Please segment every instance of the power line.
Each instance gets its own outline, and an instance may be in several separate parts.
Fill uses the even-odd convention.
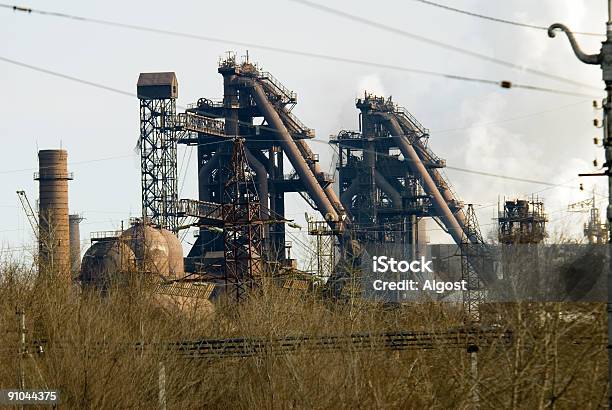
[[[436,135],[458,131],[484,127],[497,124],[516,121],[539,116],[545,114],[561,110],[567,108],[582,104],[590,100],[582,100],[577,102],[560,106],[553,108],[532,113],[516,117],[512,117],[484,123],[481,124],[471,125],[463,127],[447,129],[437,130],[432,130]]]
[[[105,90],[124,95],[132,97],[136,97],[136,94],[128,92],[115,88],[98,83],[86,80],[58,72],[35,66],[15,60],[0,56],[0,61],[1,61],[18,66],[57,77],[63,78],[72,81]]]
[[[34,9],[0,3],[0,8],[10,9],[16,11],[24,12],[69,19],[79,21],[159,34],[243,47],[248,47],[280,53],[366,66],[440,77],[449,79],[482,83],[499,86],[506,88],[510,81],[498,81],[437,72],[433,71],[354,59],[265,45],[224,39],[216,37],[205,36],[144,26],[79,16],[68,14]],[[385,29],[396,30],[405,35],[411,35],[418,39],[446,48],[466,53],[495,62],[533,73],[580,86],[599,90],[599,88],[589,86],[572,80],[531,69],[466,50],[462,49],[396,29],[391,28],[376,22],[369,22]],[[567,91],[553,90],[542,87],[516,85],[512,87],[571,95],[585,96],[586,95]],[[348,18],[355,18],[364,23],[369,21],[352,15],[312,3],[299,0],[292,0],[314,7],[323,9],[327,11],[335,11]]]
[[[32,70],[90,86],[127,96],[136,97],[136,94],[105,85],[55,71],[43,68],[4,57],[0,56],[0,60],[5,62],[11,64]],[[459,128],[448,129],[437,131],[438,134],[454,131],[461,130],[508,121],[512,121],[527,118],[554,111],[579,104],[584,102],[584,100],[570,104],[557,108],[538,112],[519,117],[512,118],[500,121],[483,124],[474,126]],[[541,88],[530,86],[516,84],[514,87],[542,90]],[[548,89],[545,91],[567,94],[568,92],[557,90]],[[493,84],[497,84],[497,82],[488,80],[482,80],[482,82]],[[569,93],[576,96],[589,96],[584,94]],[[461,77],[454,76],[450,76],[450,78],[457,79],[461,79]]]
[[[546,31],[548,30],[548,26],[543,26],[537,25],[518,22],[516,21],[498,18],[477,13],[466,10],[460,9],[446,5],[427,0],[413,0],[421,3],[444,9],[450,11],[495,22],[528,28]],[[590,32],[585,32],[573,31],[574,34],[589,36],[601,37],[605,37],[605,34],[596,33]]]
[[[305,6],[309,7],[372,27],[415,40],[456,52],[496,64],[524,71],[532,74],[581,87],[593,89],[599,89],[599,88],[543,71],[519,65],[512,62],[496,58],[477,52],[455,46],[432,39],[375,21],[371,20],[317,3],[306,0],[289,0]]]
[[[3,61],[36,71],[66,79],[72,81],[113,92],[132,97],[136,96],[135,94],[111,87],[79,78],[54,71],[23,63],[10,59],[0,57],[0,61]],[[521,182],[525,182],[550,186],[556,186],[547,182],[496,174],[482,171],[471,170],[457,167],[447,166],[447,169],[479,175],[499,178]],[[118,158],[133,157],[133,154],[122,156],[75,162],[71,164],[87,163],[90,162],[101,161]],[[0,174],[16,172],[28,171],[33,169],[22,169],[16,170],[0,171]],[[310,141],[329,144],[329,141],[314,139]],[[274,132],[278,131],[268,126],[266,128]],[[229,142],[227,141],[221,141],[218,143]],[[252,125],[249,122],[244,125]],[[216,143],[205,143],[207,144],[217,144]]]
[[[529,85],[517,84],[507,81],[499,81],[461,76],[417,69],[364,62],[364,64],[410,72],[426,75],[446,78],[453,80],[475,82],[492,85],[499,86],[503,88],[520,88],[529,90],[570,96],[594,98],[593,95],[549,88]],[[20,61],[0,56],[0,61],[57,77],[113,92],[132,97],[136,97],[136,94],[105,85],[55,71],[25,63]]]

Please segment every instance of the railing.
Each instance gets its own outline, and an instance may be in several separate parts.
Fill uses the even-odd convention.
[[[261,80],[265,81],[275,88],[278,94],[285,96],[287,100],[284,102],[291,103],[297,103],[297,94],[286,87],[277,79],[269,72],[259,72],[258,77]]]
[[[49,180],[62,179],[73,180],[73,172],[56,172],[51,170],[40,173],[41,172],[34,172],[34,180]]]
[[[410,112],[403,107],[397,106],[396,109],[396,113],[400,115],[405,117],[407,121],[411,124],[414,131],[418,131],[420,133],[419,137],[428,136],[429,134],[429,129],[425,128]]]
[[[333,232],[326,221],[308,221],[308,231],[309,235],[333,235],[334,233]]]
[[[162,283],[157,286],[155,290],[155,293],[173,296],[185,297],[189,297],[201,299],[209,299],[216,285],[212,283],[198,283],[176,282],[172,282],[170,283]]]
[[[122,232],[121,230],[112,230],[110,231],[103,231],[93,232],[90,234],[90,238],[92,241],[106,239],[117,238],[121,236]]]
[[[177,208],[177,213],[181,215],[194,217],[207,219],[220,220],[222,219],[222,208],[221,204],[210,202],[201,201],[189,199],[180,199]]]
[[[225,126],[223,121],[213,119],[188,112],[186,113],[179,113],[177,117],[176,126],[187,131],[204,133],[221,137],[225,136]]]
[[[290,128],[293,128],[294,132],[298,133],[303,134],[308,137],[313,138],[315,134],[314,130],[308,127],[298,119],[295,115],[288,111],[284,110],[279,110],[282,118],[290,123]]]
[[[200,98],[197,103],[195,107],[200,107],[205,106],[213,108],[223,108],[224,105],[223,100],[213,100],[206,98]]]

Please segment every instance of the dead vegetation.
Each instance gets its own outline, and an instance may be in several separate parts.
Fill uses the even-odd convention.
[[[62,408],[97,409],[114,408],[159,409],[159,369],[164,366],[167,409],[222,408],[326,408],[473,408],[469,357],[464,348],[441,347],[428,350],[387,351],[380,349],[357,351],[348,345],[335,352],[308,351],[281,355],[268,354],[243,358],[202,359],[182,357],[163,347],[169,342],[207,338],[348,335],[362,331],[437,330],[461,327],[460,308],[449,303],[412,305],[393,308],[354,300],[350,303],[332,303],[316,295],[292,293],[269,285],[240,305],[219,301],[212,313],[179,312],[159,303],[146,284],[135,282],[127,288],[113,290],[105,297],[78,289],[52,277],[37,278],[31,268],[7,263],[2,269],[0,279],[0,355],[0,389],[18,386],[19,346],[19,329],[15,311],[21,309],[25,312],[29,357],[23,359],[26,388],[53,388],[61,390]],[[481,408],[572,408],[591,409],[605,407],[607,391],[606,325],[604,304],[524,304],[489,305],[487,314],[499,329],[511,329],[515,339],[511,346],[494,345],[481,348],[478,354],[478,386]],[[36,340],[45,340],[45,352],[39,355],[31,343]]]

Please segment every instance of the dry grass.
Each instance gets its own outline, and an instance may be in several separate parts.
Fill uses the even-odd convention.
[[[162,349],[138,349],[133,346],[140,341],[148,343],[218,337],[270,337],[294,335],[344,335],[361,331],[444,329],[460,326],[458,307],[449,304],[404,306],[394,309],[358,302],[342,304],[327,302],[314,295],[296,295],[268,285],[240,306],[219,301],[213,314],[188,313],[161,307],[146,285],[135,283],[128,289],[113,291],[105,298],[64,285],[61,280],[37,279],[22,266],[3,266],[0,278],[0,356],[0,388],[16,387],[18,370],[18,324],[15,314],[16,308],[25,310],[28,341],[40,338],[49,340],[47,351],[26,361],[26,388],[46,387],[60,389],[64,408],[85,409],[127,408],[142,409],[158,408],[158,373],[160,362],[165,365],[167,406],[172,409],[221,408],[252,409],[320,408],[324,409],[351,408],[472,408],[469,358],[464,349],[445,348],[394,352],[380,350],[356,351],[349,348],[334,352],[302,352],[294,354],[208,360],[183,358]],[[490,315],[504,328],[512,329],[516,339],[512,346],[483,347],[478,354],[480,408],[576,408],[587,409],[605,407],[607,390],[606,324],[604,304],[542,305],[513,304],[492,306]],[[568,318],[567,311],[578,313]]]

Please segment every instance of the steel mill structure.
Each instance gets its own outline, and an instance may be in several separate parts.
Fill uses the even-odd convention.
[[[541,243],[546,236],[546,226],[547,218],[544,209],[544,204],[537,196],[530,199],[525,199],[505,200],[503,204],[503,209],[500,210],[498,205],[498,222],[499,226],[498,237],[500,243],[505,245],[526,244],[536,244]]]
[[[141,108],[140,125],[143,219],[154,227],[168,229],[176,233],[191,226],[198,226],[197,238],[185,259],[185,270],[209,278],[227,278],[228,251],[225,210],[227,185],[236,176],[232,159],[235,140],[242,141],[245,161],[252,173],[261,222],[261,252],[256,254],[270,266],[295,267],[289,256],[285,227],[285,194],[298,192],[313,209],[319,212],[327,228],[310,229],[311,233],[319,236],[320,247],[327,249],[329,243],[337,245],[337,251],[325,251],[327,261],[318,261],[317,272],[339,282],[346,278],[348,270],[329,268],[336,258],[353,266],[371,246],[397,246],[405,258],[417,257],[425,252],[426,240],[424,218],[433,218],[447,231],[458,245],[468,242],[474,247],[472,254],[486,255],[486,248],[481,235],[470,228],[462,203],[452,190],[442,171],[446,163],[428,148],[429,131],[418,122],[414,116],[388,98],[366,94],[355,102],[360,114],[360,131],[342,131],[331,141],[339,148],[339,195],[334,188],[334,178],[322,171],[318,156],[310,149],[308,141],[316,137],[314,131],[291,113],[298,101],[297,94],[245,57],[240,63],[232,52],[219,60],[218,73],[223,77],[223,99],[201,98],[181,113],[176,112],[178,85],[175,73],[142,73],[138,79],[137,90]],[[198,167],[198,199],[178,199],[176,179],[176,153],[178,143],[197,149]],[[493,280],[493,273],[482,264],[473,267],[486,281]],[[286,161],[292,166],[293,170],[285,170]],[[319,233],[331,238],[324,240]]]

